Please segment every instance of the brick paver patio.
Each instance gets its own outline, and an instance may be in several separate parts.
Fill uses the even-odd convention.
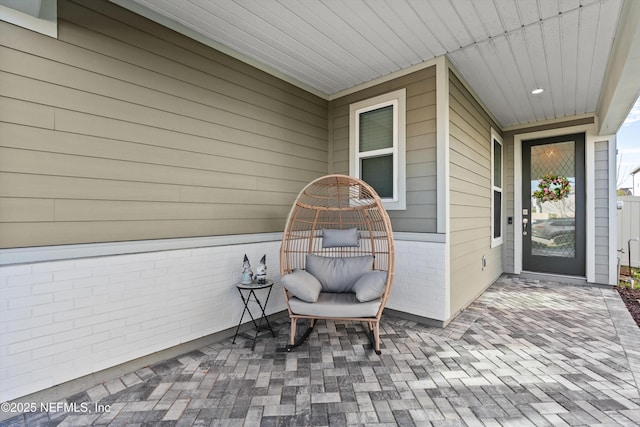
[[[99,385],[67,399],[88,411],[26,414],[6,421],[1,425],[53,425],[66,426],[105,425],[231,426],[454,425],[483,426],[640,425],[640,329],[635,325],[615,290],[544,283],[503,276],[445,329],[432,328],[390,316],[383,317],[381,334],[383,345],[381,357],[371,351],[362,326],[348,323],[321,322],[305,344],[290,353],[280,352],[288,340],[288,319],[272,323],[280,332],[275,340],[269,334],[260,338],[253,353],[248,342],[239,339],[234,346],[229,339]]]

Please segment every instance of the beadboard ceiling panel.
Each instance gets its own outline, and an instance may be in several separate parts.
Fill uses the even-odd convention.
[[[452,63],[503,127],[507,127],[595,112],[613,44],[624,0],[307,0],[111,0],[120,4],[133,3],[192,30],[213,41],[330,99],[349,89],[446,54]],[[545,89],[541,95],[532,95],[530,91],[538,87]]]

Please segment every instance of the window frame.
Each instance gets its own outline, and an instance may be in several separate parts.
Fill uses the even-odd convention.
[[[393,158],[393,197],[381,199],[386,210],[406,210],[406,89],[402,89],[350,104],[349,175],[361,179],[361,170],[360,165],[362,159],[378,157],[391,154]],[[360,145],[359,118],[361,114],[381,108],[393,105],[393,142],[392,147],[363,152],[359,150]]]
[[[504,238],[504,208],[505,204],[504,195],[504,145],[502,137],[491,127],[491,214],[491,248],[497,247],[503,244]],[[500,192],[500,219],[499,223],[500,229],[499,237],[494,237],[496,234],[495,226],[496,222],[495,201],[495,193]],[[500,182],[498,186],[495,180],[495,174],[496,170],[495,159],[495,149],[496,143],[500,145]]]

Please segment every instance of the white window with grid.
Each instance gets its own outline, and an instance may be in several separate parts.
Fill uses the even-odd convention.
[[[352,104],[350,108],[350,175],[362,179],[374,188],[381,198],[386,209],[391,210],[402,210],[406,209],[406,107],[406,90],[403,89]]]

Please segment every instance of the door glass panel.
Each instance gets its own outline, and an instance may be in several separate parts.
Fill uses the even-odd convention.
[[[531,254],[538,256],[569,258],[576,258],[576,244],[575,221],[576,217],[575,176],[575,141],[563,142],[531,146]]]

